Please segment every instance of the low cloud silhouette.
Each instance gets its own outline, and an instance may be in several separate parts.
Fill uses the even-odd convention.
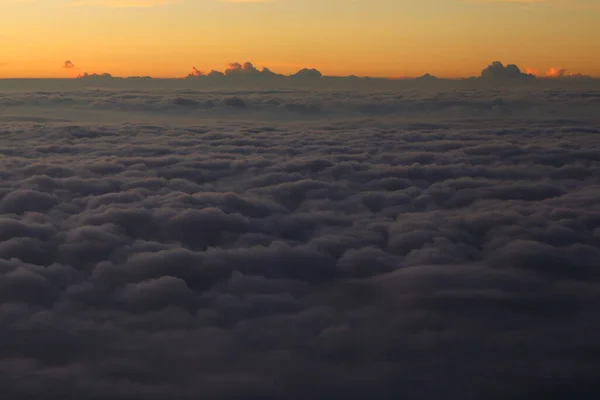
[[[276,74],[266,67],[259,71],[253,64],[249,62],[245,62],[244,64],[236,63],[229,63],[224,73],[228,77],[278,77],[283,75]]]
[[[63,68],[67,69],[71,69],[75,68],[75,65],[70,61],[68,60],[63,63]]]
[[[224,71],[213,70],[207,73],[195,67],[182,79],[153,79],[149,76],[139,77],[114,77],[107,73],[80,73],[77,80],[108,87],[138,88],[158,87],[175,87],[188,88],[192,85],[201,85],[212,88],[247,88],[297,88],[308,85],[318,88],[338,89],[342,90],[352,88],[363,90],[381,90],[416,86],[439,87],[468,86],[475,87],[483,85],[500,85],[509,83],[513,85],[542,85],[550,79],[536,79],[537,71],[528,67],[524,73],[514,64],[505,65],[498,60],[483,69],[479,77],[456,79],[438,78],[428,73],[414,78],[396,79],[349,76],[325,76],[319,70],[312,68],[304,68],[289,75],[283,75],[266,68],[259,69],[250,62],[240,63],[235,62],[227,65]],[[584,78],[589,82],[594,78],[578,73],[571,73],[564,69],[551,68],[543,78]],[[73,64],[67,61],[63,68],[75,68]],[[575,86],[580,79],[568,79]],[[142,80],[146,86],[136,85]],[[295,105],[289,107],[298,109]],[[566,79],[559,79],[564,83]]]
[[[305,68],[300,70],[291,76],[295,78],[308,79],[317,79],[322,78],[322,73],[316,69],[312,68],[312,69]]]
[[[89,73],[85,72],[77,75],[77,79],[81,79],[100,80],[107,80],[114,79],[112,75],[108,73],[100,73],[102,74],[94,73]]]
[[[480,78],[486,80],[499,80],[503,81],[520,79],[521,80],[529,79],[533,79],[536,77],[534,75],[522,72],[519,67],[513,64],[509,64],[505,66],[500,61],[495,61],[487,67],[481,72]]]
[[[259,71],[250,61],[243,64],[237,63],[232,63],[228,64],[224,72],[213,70],[210,73],[206,74],[194,67],[191,73],[185,78],[190,79],[197,78],[220,79],[224,77],[239,79],[252,78],[258,77],[267,78],[281,77],[284,75],[276,74],[266,67]]]
[[[205,76],[204,72],[199,70],[195,67],[193,67],[192,70],[193,71],[189,73],[187,77],[189,78]]]
[[[234,63],[230,63],[224,71],[225,75],[245,74],[250,75],[255,75],[261,73],[250,62],[246,62],[242,64],[236,62]]]
[[[572,73],[565,69],[559,68],[553,68],[555,67],[551,68],[546,72],[545,77],[552,78],[592,78],[589,76],[584,74],[578,73]]]
[[[417,80],[422,81],[428,82],[437,81],[440,79],[428,73],[425,74],[416,78]]]

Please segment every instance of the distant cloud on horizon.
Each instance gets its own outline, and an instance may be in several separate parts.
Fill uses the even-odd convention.
[[[289,78],[318,79],[323,77],[342,78],[399,79],[395,77],[357,76],[353,74],[343,75],[328,75],[315,68],[300,68],[295,72],[284,74],[272,71],[269,67],[258,68],[251,62],[232,62],[227,64],[223,71],[213,70],[207,72],[194,66],[189,74],[170,77],[161,77],[167,79],[182,79],[230,77],[241,78],[278,78],[285,77]],[[519,79],[583,78],[593,79],[593,76],[581,73],[574,73],[565,68],[552,67],[545,72],[537,68],[529,67],[521,68],[515,64],[504,64],[499,61],[494,61],[485,68],[476,76],[467,76],[452,78],[437,77],[427,73],[403,77],[402,79],[430,80],[443,79],[476,79],[488,81],[497,80],[501,81]],[[61,69],[82,71],[75,77],[79,79],[86,78],[105,79],[140,78],[138,77],[152,78],[152,76],[142,74],[118,76],[108,72],[85,72],[71,61],[67,60],[62,63]],[[0,63],[0,66],[5,66],[9,63]]]
[[[553,67],[548,70],[544,76],[548,78],[575,78],[588,77],[590,76],[580,73],[573,73],[563,68],[559,68]]]
[[[192,73],[191,71],[188,75],[188,77],[198,77],[203,76],[205,75],[203,71],[200,70],[195,67],[192,67]]]
[[[551,67],[546,70],[547,71],[543,73],[541,69],[530,67],[525,68],[525,72],[540,78],[591,78],[591,76],[589,75],[577,72],[571,72],[564,68]]]
[[[482,70],[480,78],[490,80],[495,80],[502,79],[500,80],[511,79],[534,79],[535,76],[526,72],[522,72],[518,66],[514,64],[509,64],[505,66],[500,61],[495,61],[483,70]]]

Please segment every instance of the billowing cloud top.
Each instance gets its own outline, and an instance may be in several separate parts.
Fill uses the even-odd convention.
[[[292,76],[296,78],[308,78],[310,79],[317,78],[317,79],[322,77],[322,73],[316,69],[309,69],[305,68],[300,70],[294,74]]]
[[[192,71],[186,76],[187,79],[200,78],[235,78],[237,81],[249,78],[280,78],[285,76],[274,72],[267,68],[258,69],[250,62],[241,63],[235,62],[227,65],[224,72],[214,70],[207,74],[193,66]],[[505,82],[514,81],[521,82],[530,81],[537,76],[533,69],[527,69],[528,72],[524,72],[515,64],[504,65],[501,61],[495,61],[488,66],[483,70],[478,78],[488,82]],[[303,68],[287,77],[298,79],[319,79],[323,78],[323,74],[319,70],[312,68]],[[580,78],[589,77],[585,75],[576,73],[570,73],[564,69],[552,68],[546,73],[545,77],[557,77],[564,78],[569,77]],[[438,78],[429,74],[425,74],[415,79],[424,82],[438,81]],[[78,75],[78,78],[91,78],[108,77],[108,74],[91,74],[86,73]],[[66,68],[74,68],[73,64],[67,61],[64,66]],[[360,79],[355,76],[345,77],[349,78]]]
[[[585,86],[555,90],[483,86],[448,90],[429,87],[410,90],[380,90],[315,90],[302,81],[298,90],[171,90],[136,89],[0,91],[0,391],[3,399],[161,399],[350,399],[489,400],[598,399],[600,278],[600,92]]]
[[[195,67],[193,67],[192,70],[188,76],[188,78],[195,77],[205,76],[204,72],[200,70],[199,70]]]
[[[534,75],[522,72],[517,65],[511,64],[504,66],[500,61],[495,61],[487,67],[481,72],[481,79],[490,80],[502,80],[529,79],[533,79],[536,77]]]
[[[88,79],[99,80],[103,79],[104,80],[111,79],[113,78],[111,74],[107,73],[98,74],[96,73],[89,73],[85,72],[83,73],[78,75],[76,79]]]
[[[563,68],[558,68],[552,67],[554,68],[551,68],[546,72],[545,77],[552,78],[591,78],[590,76],[580,73],[573,73]]]

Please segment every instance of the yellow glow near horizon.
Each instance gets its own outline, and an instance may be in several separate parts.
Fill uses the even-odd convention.
[[[314,67],[329,75],[349,75],[397,77],[422,75],[427,72],[438,76],[451,77],[478,75],[482,68],[494,60],[517,64],[524,70],[546,71],[554,68],[600,76],[600,37],[597,33],[597,23],[600,19],[600,7],[593,0],[520,0],[489,1],[482,0],[230,0],[5,0],[0,5],[3,22],[0,28],[0,77],[73,77],[80,73],[110,73],[116,76],[150,75],[156,77],[179,77],[187,75],[194,65],[204,71],[224,69],[226,63],[251,61],[258,67],[268,67],[277,72],[288,74],[304,67]],[[65,60],[73,61],[75,68],[62,68]]]

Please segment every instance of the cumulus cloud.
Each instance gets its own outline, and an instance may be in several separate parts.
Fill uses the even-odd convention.
[[[193,67],[192,70],[193,71],[189,73],[187,77],[189,78],[205,76],[204,72],[200,70],[199,70],[195,67]]]
[[[239,63],[235,62],[227,65],[224,73],[227,75],[240,74],[258,74],[259,72],[253,65],[253,64],[249,62],[245,62],[243,65]]]
[[[231,77],[269,77],[282,76],[277,74],[276,74],[266,67],[259,71],[251,62],[246,62],[242,64],[236,62],[228,64],[228,65],[224,72],[225,75]]]
[[[111,74],[107,73],[100,73],[102,74],[94,73],[89,73],[85,72],[77,75],[77,79],[83,79],[102,80],[111,79],[113,78]]]
[[[189,73],[187,77],[188,79],[195,78],[221,78],[224,76],[231,78],[238,78],[236,79],[259,77],[267,78],[282,77],[282,75],[275,73],[268,68],[257,69],[251,62],[246,62],[242,64],[236,62],[228,64],[223,72],[212,70],[210,73],[206,74],[194,67],[191,73]]]
[[[71,69],[75,68],[75,65],[69,60],[68,60],[64,62],[62,67],[66,69]]]
[[[322,76],[321,72],[316,69],[312,69],[304,68],[292,75],[292,77],[299,78],[307,78],[311,79],[318,78],[322,78]]]
[[[210,77],[217,78],[225,76],[225,74],[223,72],[215,70],[211,70],[211,72],[207,74],[207,77]]]
[[[235,62],[228,64],[223,72],[214,70],[207,73],[195,67],[183,79],[175,78],[169,79],[170,87],[181,85],[180,81],[210,84],[232,85],[236,87],[243,84],[259,85],[264,83],[264,88],[271,88],[287,86],[297,87],[308,84],[323,86],[352,87],[359,89],[366,89],[375,90],[379,88],[387,88],[411,81],[418,83],[428,83],[428,87],[433,83],[445,85],[458,82],[473,84],[477,82],[488,84],[493,83],[531,84],[539,74],[539,70],[532,68],[525,68],[525,73],[517,66],[513,64],[505,65],[496,60],[482,71],[479,77],[464,78],[459,80],[438,78],[428,73],[413,79],[395,79],[349,76],[325,76],[318,70],[314,68],[303,68],[292,74],[288,75],[279,74],[265,67],[259,69],[250,62],[241,63]],[[151,80],[151,76],[114,77],[107,73],[100,74],[84,72],[78,75],[77,78],[93,78],[94,85],[105,83],[111,79],[119,81],[140,79]],[[593,79],[589,76],[578,73],[571,73],[564,69],[551,68],[544,77],[549,78],[582,78]],[[70,61],[64,61],[63,68],[72,69],[76,66]],[[157,79],[159,87],[168,79]]]
[[[481,72],[481,79],[492,80],[500,80],[502,81],[520,79],[531,79],[537,76],[541,76],[547,78],[590,78],[592,77],[579,73],[571,73],[566,69],[553,67],[548,69],[546,73],[540,74],[539,70],[535,68],[527,68],[522,73],[518,66],[514,65],[509,65],[505,66],[499,62],[494,62]]]
[[[520,79],[531,79],[535,77],[531,74],[522,72],[518,66],[511,64],[505,65],[498,61],[495,61],[487,67],[481,72],[481,79],[490,80],[503,80],[501,81]]]
[[[590,77],[581,73],[573,73],[563,68],[558,68],[552,67],[546,72],[545,77],[552,78],[588,78]]]
[[[599,347],[597,310],[600,305],[600,192],[600,128],[598,91],[585,87],[542,88],[483,87],[388,90],[183,90],[175,89],[19,91],[1,93],[0,202],[0,391],[9,399],[58,398],[241,398],[349,398],[490,399],[597,398],[599,362],[593,353]]]
[[[568,74],[567,73],[566,69],[552,68],[551,68],[546,72],[545,76],[548,77],[563,77]]]

